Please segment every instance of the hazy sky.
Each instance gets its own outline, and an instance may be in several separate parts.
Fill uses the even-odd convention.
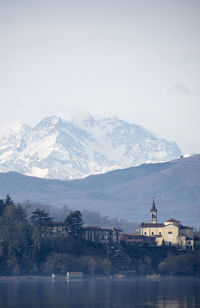
[[[65,0],[46,1],[40,0],[0,0],[0,86],[1,126],[16,120],[22,120],[29,124],[34,124],[46,116],[55,114],[67,118],[69,113],[78,114],[82,112],[104,115],[113,114],[130,121],[143,126],[161,137],[176,141],[184,153],[200,152],[200,1],[186,0],[145,0],[112,0],[90,0],[71,1]]]

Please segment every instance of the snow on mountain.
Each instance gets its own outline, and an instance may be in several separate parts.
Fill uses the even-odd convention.
[[[55,116],[44,119],[32,128],[25,124],[18,122],[12,127],[0,129],[0,172],[16,171],[28,175],[46,178],[69,179],[81,178],[92,174],[103,173],[111,170],[125,168],[138,165],[147,162],[157,162],[170,160],[180,156],[181,152],[175,142],[169,142],[163,139],[159,139],[141,126],[132,124],[114,117],[99,118],[91,116],[82,120],[73,120],[67,121]]]

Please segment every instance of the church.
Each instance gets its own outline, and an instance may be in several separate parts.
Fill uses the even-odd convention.
[[[153,202],[151,210],[150,209],[151,215],[151,222],[149,223],[141,223],[141,235],[145,236],[146,237],[154,237],[156,240],[156,244],[159,246],[163,245],[163,244],[171,246],[175,246],[178,248],[185,250],[193,250],[194,248],[194,243],[193,228],[186,226],[181,225],[181,222],[173,218],[170,219],[162,223],[157,223],[157,210],[155,205],[155,201],[153,199]]]

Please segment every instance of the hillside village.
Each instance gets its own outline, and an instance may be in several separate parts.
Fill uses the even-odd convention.
[[[141,232],[134,234],[131,233],[127,234],[121,232],[123,231],[114,227],[110,228],[105,228],[98,226],[83,226],[81,232],[81,238],[87,241],[95,242],[106,245],[113,245],[120,244],[121,241],[127,244],[137,244],[142,245],[146,244],[152,246],[160,246],[164,245],[173,246],[179,249],[186,250],[194,250],[194,235],[193,228],[188,226],[183,226],[180,221],[173,218],[169,219],[163,223],[157,223],[157,211],[154,200],[150,211],[151,215],[151,221],[147,223],[141,223]],[[51,227],[51,234],[54,236],[60,235],[67,236],[68,232],[66,228],[66,224],[63,222],[52,222]]]
[[[106,228],[99,226],[87,226],[83,224],[82,213],[79,211],[70,212],[67,216],[64,221],[53,221],[48,212],[37,208],[28,217],[26,211],[21,204],[15,204],[8,194],[5,200],[0,200],[0,275],[49,275],[53,272],[57,274],[66,274],[66,272],[73,272],[80,271],[87,275],[113,275],[117,274],[130,275],[142,275],[158,273],[161,274],[200,275],[200,237],[198,233],[195,233],[191,227],[181,225],[179,221],[175,219],[170,219],[162,223],[157,223],[157,210],[154,201],[150,210],[150,222],[146,223],[141,223],[141,229],[140,233],[133,234],[129,233],[121,233],[124,231],[114,227]]]

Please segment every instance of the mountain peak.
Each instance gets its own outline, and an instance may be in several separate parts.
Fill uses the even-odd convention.
[[[56,116],[48,116],[50,117],[46,117],[39,122],[35,127],[35,128],[37,127],[52,126],[52,127],[59,123],[59,122],[63,120],[60,117]]]

